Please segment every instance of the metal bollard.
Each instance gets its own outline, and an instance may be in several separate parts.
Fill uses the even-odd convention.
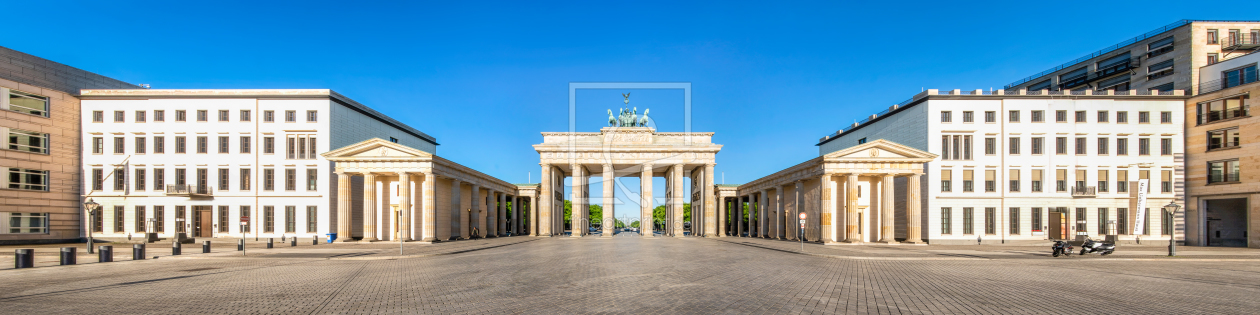
[[[143,244],[133,244],[133,260],[144,260],[145,258],[145,245]]]
[[[318,245],[319,242],[318,237],[319,236],[314,236],[312,240],[312,245]]]
[[[182,253],[182,244],[177,240],[176,239],[173,243],[172,248],[172,255],[181,255]]]
[[[211,249],[211,241],[203,241],[202,252],[205,253],[210,253]]]
[[[274,240],[273,238],[269,238],[267,242],[266,248],[270,249],[273,248],[274,244]]]
[[[75,265],[77,262],[77,247],[62,247],[60,253],[60,265]]]
[[[34,258],[34,249],[17,249],[15,252],[15,269],[28,268],[32,268],[34,263],[33,256]]]
[[[113,262],[113,247],[110,245],[103,245],[98,247],[98,262],[104,263],[105,262]]]
[[[291,247],[295,247],[297,243],[296,240],[298,239],[295,237],[291,238],[290,237],[290,241]]]
[[[244,251],[245,241],[244,239],[240,239],[242,240],[238,240],[238,244],[237,249],[239,251]]]

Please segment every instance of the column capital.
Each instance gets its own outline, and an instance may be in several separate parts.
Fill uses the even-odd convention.
[[[372,172],[355,172],[358,174],[364,176],[373,176],[376,175]]]

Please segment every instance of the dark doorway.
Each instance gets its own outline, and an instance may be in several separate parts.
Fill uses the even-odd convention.
[[[213,223],[212,210],[210,206],[194,206],[194,233],[195,237],[212,237],[213,230],[212,221]]]
[[[1247,232],[1246,224],[1247,198],[1235,198],[1233,199],[1221,199],[1205,201],[1206,214],[1205,227],[1207,234],[1207,246],[1243,247],[1247,246],[1246,236]]]

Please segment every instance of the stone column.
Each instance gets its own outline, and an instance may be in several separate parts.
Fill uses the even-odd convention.
[[[364,182],[363,221],[364,226],[363,231],[363,241],[374,241],[378,240],[378,236],[377,227],[379,218],[378,217],[378,195],[376,187],[377,183],[375,179],[375,175],[371,173],[363,173]]]
[[[852,243],[861,242],[858,232],[858,225],[861,224],[858,220],[858,211],[857,207],[858,199],[858,192],[857,188],[858,174],[848,174],[845,187],[846,195],[846,207],[845,211],[846,215],[846,241]]]
[[[715,164],[709,163],[705,165],[704,171],[701,195],[704,203],[704,229],[706,237],[718,237],[717,222],[718,224],[717,211],[716,196],[714,192],[715,187],[713,182],[714,178],[713,172]]]
[[[775,202],[773,202],[775,216],[774,220],[775,228],[775,238],[780,239],[784,239],[787,237],[786,228],[785,211],[783,205],[783,190],[782,186],[775,186],[776,195]]]
[[[479,184],[474,183],[470,183],[470,201],[471,205],[467,211],[470,217],[469,226],[478,232],[474,235],[477,237],[484,237],[486,232],[483,222],[484,216],[482,209],[485,200],[480,193],[481,188]]]
[[[411,218],[415,218],[412,205],[410,192],[411,188],[411,175],[407,172],[399,172],[399,192],[400,198],[398,202],[399,206],[400,216],[395,220],[400,220],[398,231],[399,237],[398,241],[403,242],[411,240],[410,228],[411,226]]]
[[[805,201],[805,194],[802,180],[798,180],[794,182],[794,192],[793,196],[795,204],[792,215],[792,223],[795,229],[799,230],[798,237],[804,240],[809,240],[807,226],[803,227],[799,222],[799,213],[806,212]]]
[[[880,242],[883,243],[896,243],[894,231],[894,175],[890,174],[883,175],[880,190]]]
[[[499,197],[498,199],[499,205],[495,222],[497,223],[495,231],[497,236],[505,235],[507,230],[507,205],[508,201],[506,193],[499,193]]]
[[[716,237],[727,237],[728,229],[726,225],[729,220],[728,218],[730,210],[727,204],[727,198],[721,197],[716,194],[714,195],[717,211],[717,232]]]
[[[529,205],[530,231],[530,236],[539,236],[541,223],[539,211],[537,193],[533,196],[528,198]]]
[[[601,222],[602,237],[611,237],[614,235],[615,223],[615,172],[612,164],[604,164],[602,173],[603,185],[603,206]]]
[[[351,175],[343,172],[338,172],[338,207],[337,216],[338,220],[337,229],[337,242],[346,242],[352,239],[351,235],[352,231],[352,224]]]
[[[768,228],[769,226],[767,218],[769,209],[768,205],[768,191],[764,189],[759,192],[758,211],[758,235],[763,238],[769,237]]]
[[[641,182],[640,209],[640,231],[643,237],[654,237],[653,227],[654,221],[652,202],[653,204],[653,169],[654,165],[650,163],[645,163],[642,167],[640,177]]]
[[[671,200],[674,210],[672,224],[674,237],[684,237],[683,225],[684,218],[683,203],[684,199],[683,186],[683,164],[674,164],[671,180],[674,182],[670,185],[672,190]]]
[[[580,237],[585,235],[585,229],[582,222],[585,217],[585,211],[582,209],[590,209],[584,205],[584,189],[581,188],[585,186],[582,182],[583,176],[585,172],[581,164],[572,164],[570,167],[572,171],[571,204],[570,222],[571,237]]]
[[[511,199],[511,214],[512,222],[510,230],[512,236],[517,236],[522,235],[521,226],[522,228],[522,219],[521,210],[524,208],[520,206],[520,201],[521,199],[519,195],[513,195]],[[519,193],[519,188],[516,192]]]
[[[487,188],[486,200],[486,207],[485,207],[483,220],[485,221],[485,237],[495,237],[497,233],[497,213],[499,197],[498,199],[499,192]]]
[[[743,220],[744,222],[744,217],[743,210],[744,212],[743,201],[743,196],[737,195],[733,198],[732,207],[734,210],[732,218],[734,222],[735,237],[743,237],[744,227]]]
[[[554,210],[551,200],[552,198],[552,185],[551,164],[542,164],[541,171],[541,183],[539,189],[539,197],[537,201],[539,205],[536,209],[539,214],[537,236],[551,237],[551,230],[553,222],[551,215]]]
[[[469,223],[469,212],[465,209],[469,206],[463,203],[463,197],[461,181],[457,179],[452,179],[452,204],[453,218],[458,218],[459,235],[460,239],[470,239],[471,231]]]
[[[821,218],[818,219],[821,227],[821,237],[825,243],[833,243],[838,241],[838,234],[836,230],[835,217],[835,186],[831,174],[826,174],[820,177],[820,187],[819,187],[821,198],[819,211]]]
[[[436,204],[437,194],[436,190],[437,184],[437,178],[432,171],[424,173],[424,181],[422,185],[423,210],[422,221],[423,227],[421,233],[423,242],[432,242],[437,241],[437,209]]]
[[[906,243],[918,244],[922,244],[921,230],[920,223],[921,217],[920,180],[921,174],[910,174],[907,180],[907,197],[906,204],[907,236]]]

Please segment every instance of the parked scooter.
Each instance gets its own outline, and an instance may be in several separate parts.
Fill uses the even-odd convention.
[[[1111,243],[1096,241],[1089,238],[1086,238],[1081,250],[1080,255],[1084,255],[1088,253],[1100,253],[1100,255],[1108,255],[1114,252],[1115,248],[1115,244]]]
[[[1066,256],[1070,256],[1074,247],[1070,243],[1060,240],[1058,240],[1052,245],[1053,257],[1057,257],[1061,254]]]

